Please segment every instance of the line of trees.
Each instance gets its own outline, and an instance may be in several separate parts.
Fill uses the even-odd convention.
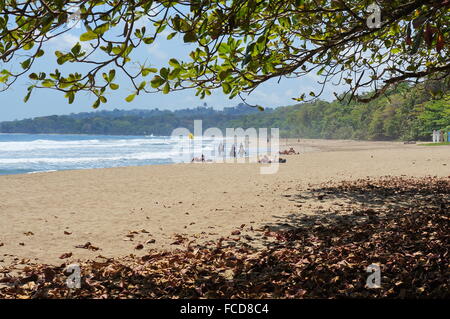
[[[428,84],[411,87],[404,83],[384,96],[367,103],[340,101],[329,102],[318,100],[312,103],[306,103],[266,110],[262,112],[241,104],[233,108],[226,108],[220,111],[205,107],[172,111],[164,110],[139,110],[125,111],[117,110],[74,114],[62,116],[51,116],[0,123],[0,133],[46,133],[136,135],[170,135],[173,129],[181,127],[193,128],[193,119],[203,119],[203,128],[216,127],[223,129],[230,127],[278,127],[282,137],[377,140],[429,140],[432,130],[439,129],[450,131],[450,96],[441,88]]]
[[[280,127],[282,136],[310,138],[343,139],[378,140],[429,140],[433,129],[441,129],[450,132],[450,96],[446,88],[439,87],[441,83],[428,83],[423,85],[419,85],[412,87],[406,84],[400,85],[383,96],[368,103],[350,102],[337,100],[330,103],[323,101],[319,101],[280,108],[271,114],[253,115],[242,117],[232,122],[233,127],[245,126],[266,127]]]

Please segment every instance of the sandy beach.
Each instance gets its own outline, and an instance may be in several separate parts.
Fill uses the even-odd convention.
[[[278,173],[271,175],[260,175],[260,164],[228,164],[210,163],[182,164],[56,172],[21,175],[0,176],[0,266],[9,263],[13,260],[28,259],[42,263],[58,264],[81,259],[92,259],[99,256],[112,257],[143,254],[150,249],[175,249],[184,247],[190,242],[192,244],[229,236],[239,228],[243,237],[248,229],[260,229],[266,226],[277,227],[284,224],[292,217],[317,213],[317,208],[344,204],[314,199],[305,200],[301,203],[292,200],[292,196],[305,192],[311,187],[324,183],[387,176],[434,176],[443,177],[450,176],[450,146],[433,147],[392,142],[367,142],[311,140],[289,140],[288,145],[300,151],[300,155],[285,156],[287,163],[281,164]],[[70,257],[61,260],[63,253]],[[282,140],[281,150],[286,141]]]

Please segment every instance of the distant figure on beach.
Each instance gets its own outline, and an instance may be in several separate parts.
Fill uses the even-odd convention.
[[[245,140],[245,152],[246,156],[249,156],[250,150],[250,143],[248,135]]]
[[[192,158],[191,162],[204,162],[206,161],[205,158],[204,154],[202,154],[201,157],[196,157]]]
[[[262,158],[257,162],[261,163],[265,164],[263,163],[269,163],[273,162],[267,157],[269,156],[265,155],[264,154],[263,158]]]
[[[237,153],[236,152],[236,146],[234,143],[231,148],[230,155],[230,157],[236,158]]]
[[[241,142],[239,150],[239,155],[240,157],[244,157],[245,153],[246,154],[243,144]]]
[[[218,152],[219,156],[222,156],[224,153],[224,145],[221,141],[218,147]]]
[[[276,157],[274,160],[270,159],[267,155],[264,155],[259,161],[258,159],[258,163],[265,164],[269,164],[275,162],[276,164],[277,160]],[[286,159],[278,158],[278,162],[281,163],[286,163],[287,161]]]
[[[288,150],[280,151],[279,154],[286,155],[296,155],[300,154],[298,151],[297,153],[293,147],[289,147],[291,148]]]

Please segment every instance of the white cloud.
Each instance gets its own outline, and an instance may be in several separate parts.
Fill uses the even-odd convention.
[[[82,45],[82,49],[87,51],[90,47],[88,43],[86,42],[80,42],[79,38],[80,37],[75,35],[68,32],[67,32],[49,40],[48,43],[53,49],[61,51],[68,50],[70,50],[78,41]],[[51,34],[48,35],[51,36]]]
[[[147,48],[147,52],[150,53],[151,56],[159,60],[166,60],[168,59],[168,55],[163,51],[158,43],[154,43],[154,44],[148,46]]]

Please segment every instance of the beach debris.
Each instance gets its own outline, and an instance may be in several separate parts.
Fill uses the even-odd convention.
[[[240,235],[241,233],[241,231],[237,230],[233,231],[232,230],[231,235]]]
[[[22,233],[26,236],[32,236],[35,234],[33,232],[30,231]]]
[[[64,235],[71,235],[72,233],[73,232],[64,231]]]
[[[18,244],[21,246],[25,246],[25,243],[21,242]]]
[[[157,241],[155,239],[151,239],[147,241],[146,240],[146,244],[153,244]]]
[[[176,240],[175,241],[170,244],[172,245],[180,245],[189,240],[188,239],[188,238],[180,234],[175,234],[175,236],[174,236]]]
[[[97,247],[92,245],[90,242],[88,242],[83,245],[76,245],[75,248],[87,249],[89,250],[96,251],[100,249],[100,248]]]
[[[68,252],[70,253],[65,253],[60,256],[59,258],[62,259],[66,259],[72,257],[73,253],[72,255],[72,252]]]
[[[141,250],[145,247],[141,244],[138,244],[137,247],[136,245],[134,249],[137,250]]]
[[[0,242],[0,247],[3,247],[4,245],[4,243],[2,242]]]

